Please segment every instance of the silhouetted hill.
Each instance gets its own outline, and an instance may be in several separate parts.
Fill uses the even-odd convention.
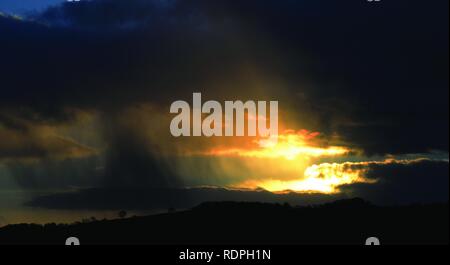
[[[80,238],[82,244],[234,244],[362,244],[367,237],[374,236],[380,238],[382,244],[449,244],[448,204],[422,205],[398,207],[377,207],[361,199],[350,199],[319,206],[303,207],[292,207],[288,204],[217,202],[202,203],[191,210],[143,217],[135,217],[126,219],[64,225],[49,224],[44,226],[27,224],[8,226],[0,229],[0,244],[64,244],[66,237],[75,236]]]
[[[352,210],[361,209],[369,209],[373,207],[376,207],[371,203],[361,198],[353,198],[351,199],[344,199],[335,201],[330,203],[326,203],[322,205],[317,206],[323,209],[354,209]]]

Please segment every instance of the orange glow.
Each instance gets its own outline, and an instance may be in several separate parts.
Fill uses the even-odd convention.
[[[268,191],[278,193],[290,191],[299,192],[322,193],[331,194],[339,192],[339,186],[347,184],[358,183],[371,183],[376,181],[364,178],[368,169],[365,162],[328,163],[324,163],[316,165],[311,165],[313,159],[325,157],[342,156],[348,154],[351,150],[345,147],[339,146],[325,146],[320,143],[320,139],[316,139],[319,133],[302,130],[296,132],[292,130],[288,130],[278,135],[277,142],[272,139],[259,139],[250,141],[251,145],[247,145],[243,144],[238,147],[232,147],[224,146],[207,151],[202,153],[202,155],[221,157],[231,157],[246,158],[252,160],[247,165],[250,169],[248,173],[259,177],[259,179],[253,178],[233,186],[233,188],[242,188],[249,189],[262,188]],[[259,164],[269,172],[260,172]],[[273,165],[268,169],[267,164]],[[290,176],[287,176],[286,172],[290,172]],[[358,168],[352,165],[360,165]]]
[[[259,187],[272,192],[284,192],[288,191],[303,192],[317,192],[330,194],[339,192],[338,188],[340,185],[356,183],[373,183],[377,181],[375,180],[366,179],[364,176],[367,172],[367,168],[362,167],[358,169],[352,169],[350,165],[359,164],[363,165],[367,164],[363,162],[361,163],[325,163],[318,165],[312,165],[305,170],[303,178],[299,180],[272,180],[252,181],[243,183],[238,187],[249,188],[255,188]]]
[[[260,139],[255,141],[258,147],[249,149],[239,148],[228,148],[214,149],[208,152],[207,155],[220,156],[235,156],[261,158],[284,158],[288,160],[294,160],[300,157],[314,157],[329,156],[344,155],[350,151],[346,148],[337,146],[321,147],[312,145],[311,140],[319,134],[315,132],[311,133],[303,130],[296,133],[292,131],[287,131],[283,134],[278,135],[278,141],[273,141],[270,139]]]

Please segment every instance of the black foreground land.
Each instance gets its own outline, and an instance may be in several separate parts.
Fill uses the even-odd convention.
[[[190,210],[142,217],[135,217],[112,220],[95,221],[63,225],[52,224],[42,225],[28,224],[10,225],[0,229],[0,244],[64,244],[66,238],[74,236],[79,238],[83,245],[88,244],[283,244],[364,244],[366,238],[373,236],[378,237],[382,244],[449,244],[449,217],[448,204],[419,205],[396,207],[377,207],[361,199],[352,199],[311,207],[294,207],[276,204],[225,202],[204,203]]]

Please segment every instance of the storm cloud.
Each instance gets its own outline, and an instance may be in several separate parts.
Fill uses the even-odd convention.
[[[1,17],[1,51],[2,109],[8,106],[25,106],[45,117],[66,118],[63,108],[69,106],[98,108],[108,111],[141,102],[154,102],[163,106],[176,99],[189,97],[193,91],[200,91],[214,98],[228,97],[232,94],[243,99],[251,99],[255,93],[279,99],[287,110],[307,128],[313,128],[330,135],[336,132],[347,142],[361,148],[369,154],[418,153],[433,150],[448,150],[448,30],[445,13],[449,4],[445,1],[435,1],[424,6],[418,1],[397,1],[383,4],[381,15],[380,8],[356,1],[341,3],[325,0],[310,2],[287,1],[282,3],[250,1],[239,3],[228,1],[132,1],[101,0],[82,2],[78,4],[65,3],[34,15],[32,21]]]
[[[378,205],[410,205],[418,203],[431,203],[448,202],[449,166],[448,161],[426,160],[393,161],[379,162],[345,163],[346,170],[364,171],[364,177],[376,181],[375,183],[358,183],[339,186],[340,193],[333,194],[282,192],[284,193],[273,193],[262,189],[252,190],[238,190],[210,187],[182,189],[149,189],[137,188],[129,189],[117,187],[113,189],[88,189],[70,192],[51,194],[36,198],[30,201],[27,205],[52,209],[95,209],[99,210],[123,208],[137,210],[145,209],[149,210],[166,209],[171,207],[182,208],[189,208],[206,201],[253,201],[282,203],[287,202],[293,205],[315,205],[346,198],[362,197]]]
[[[177,143],[171,143],[161,134],[145,137],[151,132],[168,132],[168,124],[157,116],[168,113],[171,101],[182,99],[189,101],[193,92],[201,92],[205,97],[217,100],[278,99],[283,117],[291,126],[321,132],[323,137],[361,151],[367,156],[427,153],[437,150],[448,155],[448,1],[435,1],[425,4],[417,0],[386,1],[381,5],[370,5],[365,1],[354,0],[344,1],[225,1],[189,0],[185,1],[115,0],[98,0],[62,4],[22,18],[0,14],[0,160],[7,161],[8,174],[13,174],[22,187],[98,186],[102,188],[156,188],[183,187],[183,183],[161,146],[176,149]],[[410,202],[448,199],[448,162],[423,162],[412,165],[372,165],[369,177],[380,180],[375,184],[353,184],[340,188],[347,193],[381,202]],[[148,116],[142,117],[129,110],[144,105],[151,106]],[[88,123],[80,123],[79,115],[83,111],[94,118]],[[43,160],[31,166],[24,163],[24,159]],[[73,126],[83,133],[65,129]],[[69,177],[57,178],[58,173]]]
[[[449,171],[449,162],[444,160],[438,160],[418,159],[420,160],[400,161],[390,161],[371,163],[347,164],[353,170],[366,170],[365,177],[376,181],[375,183],[358,183],[340,186],[342,191],[350,196],[361,196],[375,203],[382,204],[404,204],[421,203],[444,202],[448,201]]]

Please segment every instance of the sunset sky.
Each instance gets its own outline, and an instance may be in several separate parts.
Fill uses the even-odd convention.
[[[56,1],[0,1],[0,225],[17,222],[70,221],[91,214],[122,209],[140,211],[188,207],[192,204],[211,199],[272,201],[299,204],[319,203],[345,197],[360,197],[378,204],[391,205],[448,201],[449,160],[448,145],[449,126],[448,1],[431,1],[401,0],[372,3],[362,0],[335,1],[327,0],[284,1],[132,0],[97,0],[68,3]],[[279,136],[276,144],[268,144],[265,137],[173,137],[168,127],[174,115],[169,112],[171,103],[180,99],[192,103],[193,92],[202,92],[202,100],[279,101]]]

